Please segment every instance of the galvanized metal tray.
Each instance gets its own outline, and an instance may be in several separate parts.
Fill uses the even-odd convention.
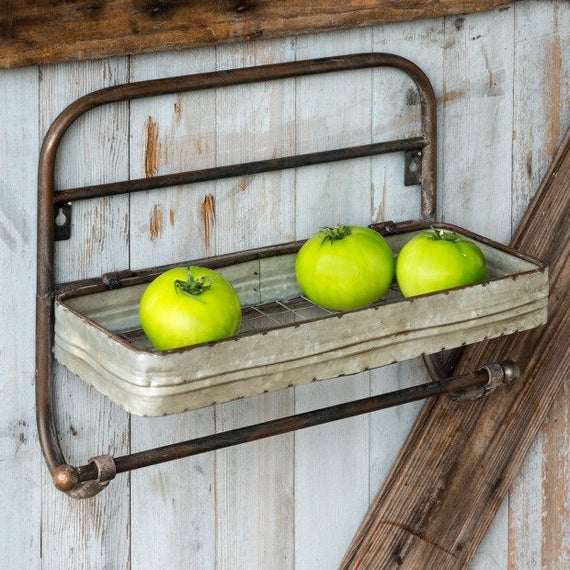
[[[104,290],[91,284],[58,294],[55,303],[55,358],[124,409],[137,415],[152,416],[171,414],[319,380],[341,376],[535,327],[546,322],[548,287],[547,268],[540,262],[460,228],[444,224],[433,224],[473,239],[483,250],[489,266],[488,280],[479,284],[406,299],[394,284],[381,300],[363,309],[344,312],[331,312],[314,305],[300,294],[294,275],[294,259],[302,241],[198,262],[217,269],[232,282],[244,307],[242,327],[237,337],[170,351],[155,351],[140,328],[138,304],[144,288],[157,271],[125,278],[118,289]],[[416,229],[385,235],[395,253],[416,233]]]

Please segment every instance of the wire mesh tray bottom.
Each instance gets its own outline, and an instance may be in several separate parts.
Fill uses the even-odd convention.
[[[232,282],[244,307],[241,331],[236,337],[166,352],[155,351],[139,327],[138,304],[147,282],[106,291],[65,293],[56,298],[55,351],[57,360],[130,413],[153,416],[176,413],[327,378],[350,375],[365,370],[535,327],[545,323],[548,294],[548,274],[544,264],[460,228],[438,224],[476,241],[487,259],[490,277],[483,283],[413,298],[404,299],[395,284],[381,300],[363,309],[345,312],[331,312],[315,305],[301,295],[294,276],[295,250],[273,255],[272,248],[260,249],[254,257],[245,252],[226,266],[213,259],[216,269]],[[395,254],[416,232],[404,232],[386,236]]]
[[[278,327],[299,323],[332,315],[334,312],[314,304],[307,298],[301,295],[290,299],[283,299],[243,308],[241,326],[238,334],[253,333],[258,333]],[[116,333],[134,347],[153,350],[152,344],[140,328]],[[377,306],[398,300],[402,297],[396,284],[390,287],[381,300],[370,306]]]

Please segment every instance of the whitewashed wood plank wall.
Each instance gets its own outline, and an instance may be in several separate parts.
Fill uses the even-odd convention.
[[[432,80],[438,100],[439,156],[439,217],[502,241],[508,241],[570,123],[570,4],[560,1],[516,3],[492,12],[212,48],[0,71],[0,250],[2,257],[0,319],[0,549],[8,568],[154,569],[158,568],[331,570],[336,567],[387,472],[419,410],[418,403],[118,476],[101,495],[86,501],[71,500],[54,489],[39,452],[34,417],[34,340],[36,169],[41,138],[57,114],[74,99],[97,88],[142,79],[363,51],[388,51],[408,57],[420,65]],[[119,105],[89,114],[74,127],[65,141],[57,177],[62,187],[148,175],[370,142],[413,133],[418,113],[406,76],[386,70],[293,80]],[[127,197],[94,200],[74,207],[74,239],[57,247],[59,280],[91,276],[126,267],[138,268],[307,237],[321,225],[407,219],[419,216],[418,190],[402,186],[402,158],[389,156],[198,185],[191,191],[176,189]],[[166,418],[131,418],[64,370],[57,369],[58,416],[64,450],[73,464],[110,449],[121,454],[406,386],[426,380],[421,362],[411,361],[347,378],[331,380]],[[557,569],[570,568],[570,390],[567,382],[511,493],[479,551],[472,568]]]

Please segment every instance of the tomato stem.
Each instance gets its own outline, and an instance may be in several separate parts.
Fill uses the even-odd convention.
[[[213,281],[212,277],[204,276],[197,279],[193,277],[191,266],[187,270],[187,279],[186,281],[178,279],[174,281],[174,286],[177,293],[180,291],[184,294],[192,296],[198,296],[211,288]]]
[[[440,240],[452,242],[456,242],[460,240],[459,239],[456,233],[451,231],[441,229],[437,229],[431,226],[431,232],[432,239],[436,240]]]
[[[339,225],[335,227],[325,227],[321,228],[321,231],[324,235],[321,244],[323,244],[328,240],[331,244],[335,241],[340,240],[346,237],[351,234],[350,226],[345,225]]]

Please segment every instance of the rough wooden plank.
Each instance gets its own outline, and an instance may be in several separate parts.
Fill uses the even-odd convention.
[[[570,119],[570,3],[558,1],[545,10],[536,10],[533,2],[516,5],[516,36],[522,39],[515,43],[515,59],[522,63],[515,68],[514,96],[514,116],[516,128],[513,139],[513,227],[517,226],[541,180],[555,155]],[[570,515],[568,511],[570,492],[570,456],[568,414],[570,407],[570,383],[566,383],[558,396],[530,450],[509,494],[509,567],[514,569],[535,568],[570,568]]]
[[[41,543],[41,501],[42,461],[37,441],[32,397],[34,377],[34,353],[33,334],[35,318],[33,269],[35,265],[35,193],[26,191],[35,187],[36,158],[39,151],[39,142],[37,137],[39,76],[35,68],[12,71],[0,71],[0,123],[4,126],[0,131],[0,198],[0,289],[3,293],[0,305],[0,426],[0,503],[5,514],[0,525],[0,550],[6,563],[31,569],[39,567],[37,556]]]
[[[515,68],[513,89],[514,93],[513,115],[514,119],[513,142],[512,226],[516,228],[558,149],[570,119],[570,3],[562,0],[551,3],[548,10],[536,10],[536,2],[523,3],[516,5],[514,56],[518,64]]]
[[[73,567],[128,567],[130,562],[129,478],[116,479],[116,485],[91,500],[81,501],[70,507],[76,501],[59,492],[46,477],[42,499],[42,563],[48,566],[58,566],[62,560]],[[83,381],[57,365],[54,371],[54,404],[57,410],[56,419],[64,456],[74,465],[98,454],[111,453],[123,454],[129,451],[129,423],[127,414],[85,385]],[[97,275],[124,267],[128,264],[128,198],[120,197],[114,200],[97,199],[75,204],[73,208],[74,223],[71,240],[56,243],[56,280],[60,282]],[[58,189],[96,180],[103,182],[112,180],[114,176],[127,176],[128,110],[126,104],[93,111],[73,125],[62,142],[56,174]],[[106,60],[47,67],[41,70],[39,131],[41,137],[60,111],[78,97],[90,91],[127,80],[127,62],[124,57]]]
[[[514,246],[545,259],[550,265],[551,292],[549,301],[550,315],[547,325],[531,331],[468,347],[456,368],[458,372],[479,366],[483,362],[511,358],[517,361],[524,372],[520,380],[481,401],[465,404],[442,398],[429,402],[424,408],[392,470],[345,556],[342,568],[380,567],[385,568],[408,567],[460,568],[468,565],[521,465],[528,450],[570,369],[568,342],[570,335],[570,302],[567,294],[569,285],[570,228],[567,223],[570,218],[570,131],[512,241]]]
[[[216,525],[216,568],[292,568],[294,536],[293,493],[294,438],[291,433],[281,437],[215,451]],[[294,80],[254,85],[243,85],[218,90],[216,97],[216,165],[253,160],[294,153],[295,95]],[[292,235],[294,224],[294,172],[277,172],[254,177],[248,176],[216,182],[212,197],[215,210],[211,231],[212,251],[220,253],[266,245]],[[292,389],[216,406],[216,431],[221,431],[293,413],[294,395]],[[294,42],[283,40],[216,47],[216,68],[220,70],[294,59]]]
[[[294,567],[324,570],[336,567],[368,505],[369,425],[366,418],[359,417],[295,432],[295,528]],[[352,144],[363,144],[371,142],[372,74],[369,69],[362,72],[332,75],[319,79],[308,77],[297,80],[297,153]],[[368,224],[372,220],[370,158],[341,163],[331,163],[297,170],[296,223],[297,238],[309,237],[322,226],[350,223]],[[299,413],[368,396],[370,392],[369,372],[348,377],[312,383],[295,388],[295,412]],[[371,50],[372,31],[366,28],[297,38],[297,60],[338,54]],[[315,547],[319,543],[327,547]]]
[[[564,498],[570,496],[570,383],[566,381],[557,395],[540,432],[535,440],[509,496],[510,511],[509,524],[510,535],[509,546],[509,567],[514,569],[533,568],[570,568],[570,505]]]
[[[193,47],[213,44],[288,36],[295,34],[373,25],[385,22],[407,20],[489,10],[507,4],[504,0],[408,0],[400,2],[389,0],[354,0],[335,4],[324,0],[309,2],[301,0],[278,2],[271,0],[234,0],[226,1],[196,0],[190,3],[171,0],[82,0],[74,2],[45,0],[9,0],[0,6],[0,68],[23,66],[72,60]]]
[[[214,567],[215,551],[215,489],[212,483],[215,477],[215,459],[212,453],[135,471],[131,475],[132,568],[161,568],[167,560],[169,566],[208,569]],[[147,177],[193,168],[214,166],[215,158],[213,119],[215,105],[213,93],[193,93],[167,96],[130,102],[130,177]],[[207,185],[200,185],[191,193],[185,188],[173,188],[130,196],[130,259],[131,269],[178,261],[206,255],[199,207]],[[212,433],[215,428],[215,411],[210,407],[196,412],[152,419],[131,417],[131,451],[147,449]],[[193,51],[192,57],[179,53],[144,54],[131,58],[130,81],[208,71],[215,68],[216,56],[214,47]],[[157,517],[156,512],[163,512],[164,516]]]
[[[510,215],[513,97],[512,92],[513,70],[513,31],[514,9],[500,11],[491,19],[478,14],[446,19],[445,27],[444,78],[442,114],[445,136],[441,138],[442,156],[440,219],[462,226],[503,243],[509,240],[511,233]]]

